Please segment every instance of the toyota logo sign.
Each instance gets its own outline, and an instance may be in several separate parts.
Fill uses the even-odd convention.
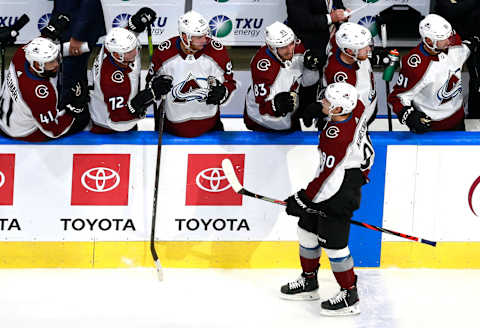
[[[243,178],[245,154],[188,154],[185,202],[186,206],[242,206],[242,195],[235,192],[231,187],[221,167],[222,160],[226,158],[230,159],[237,171],[238,178],[243,184]]]
[[[222,169],[220,168],[207,168],[198,173],[196,177],[196,185],[201,189],[208,192],[215,192],[215,193],[224,191],[231,187],[227,180]]]
[[[95,167],[84,172],[81,178],[81,182],[84,188],[91,191],[96,192],[106,192],[110,191],[114,189],[119,185],[120,181],[120,177],[118,173],[113,170],[109,168],[103,167]]]

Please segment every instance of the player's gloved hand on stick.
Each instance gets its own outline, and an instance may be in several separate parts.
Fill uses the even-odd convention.
[[[140,9],[134,15],[130,17],[128,25],[128,27],[131,31],[136,33],[140,33],[144,31],[148,25],[150,25],[155,21],[156,17],[156,12],[150,8],[146,7],[144,7]]]
[[[273,100],[273,109],[276,115],[276,116],[280,117],[281,116],[285,116],[289,113],[294,111],[295,107],[297,94],[294,92],[281,92],[277,94],[276,94]]]
[[[150,88],[153,90],[155,99],[160,101],[161,96],[165,95],[171,90],[172,86],[173,77],[169,75],[161,75],[157,76],[154,76],[150,82],[149,83]]]
[[[287,198],[285,201],[287,204],[286,209],[286,213],[292,216],[301,217],[314,214],[319,215],[322,217],[326,217],[326,214],[322,211],[314,208],[317,204],[314,203],[308,198],[304,189],[301,190]]]
[[[85,82],[81,82],[79,81],[72,86],[68,91],[65,96],[60,107],[64,109],[68,112],[75,117],[81,116],[88,108],[88,104],[90,99],[88,87]]]
[[[209,78],[209,92],[206,99],[206,104],[212,104],[219,105],[223,103],[227,99],[228,95],[228,91],[227,89],[220,81],[216,79],[214,80]]]
[[[48,25],[41,30],[41,35],[54,41],[59,41],[61,36],[68,28],[71,22],[70,17],[64,14],[59,13],[52,16],[49,21]]]
[[[430,122],[431,124],[431,118],[424,113],[417,110],[410,106],[405,106],[401,111],[398,116],[399,120],[400,120],[401,124],[407,125],[409,127],[410,131],[415,133],[420,134],[430,131],[431,129]]]
[[[320,69],[320,65],[322,61],[322,56],[321,52],[313,50],[307,50],[304,55],[304,67],[310,70],[315,71],[319,70]]]
[[[146,112],[149,105],[152,104],[155,99],[155,95],[152,89],[148,87],[140,92],[133,98],[128,102],[127,106],[129,111],[134,117],[141,118],[145,117]]]

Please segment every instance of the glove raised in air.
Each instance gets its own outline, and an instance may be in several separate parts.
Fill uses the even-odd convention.
[[[146,7],[144,7],[140,9],[134,15],[130,17],[128,24],[128,28],[133,32],[138,33],[140,33],[144,31],[148,25],[150,25],[155,21],[156,17],[156,12],[150,8]]]
[[[324,60],[325,54],[324,56],[321,52],[314,50],[307,50],[304,54],[304,64],[303,62],[304,67],[310,70],[315,71],[319,70],[322,68],[320,67]]]
[[[42,36],[50,39],[53,41],[59,41],[63,33],[67,30],[69,26],[71,21],[69,16],[64,14],[57,13],[51,17],[49,22],[47,26],[46,26],[40,31]]]

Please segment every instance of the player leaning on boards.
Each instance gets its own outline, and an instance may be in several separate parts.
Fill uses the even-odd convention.
[[[323,112],[331,118],[320,134],[319,142],[320,164],[316,176],[308,185],[306,189],[302,189],[287,199],[287,214],[299,217],[298,228],[300,262],[303,272],[299,278],[281,287],[281,297],[287,299],[314,300],[319,298],[317,277],[322,247],[329,258],[333,273],[340,287],[339,294],[321,303],[321,313],[325,315],[348,315],[360,313],[357,286],[357,277],[354,272],[354,263],[348,247],[350,223],[349,219],[353,216],[353,212],[359,208],[361,197],[361,187],[368,181],[367,176],[374,159],[373,149],[367,134],[367,115],[364,115],[365,108],[354,86],[344,82],[330,84],[326,89],[322,100]],[[320,211],[322,215],[316,214]]]
[[[140,46],[136,36],[145,30],[147,26],[155,20],[156,14],[152,9],[144,7],[131,17],[127,28],[113,28],[106,36],[104,45],[95,60],[92,71],[94,85],[90,105],[92,124],[91,132],[104,134],[124,131],[137,130],[137,122],[145,117],[147,107],[171,89],[171,78],[160,76],[153,78],[144,90],[139,91],[139,83],[141,70],[140,57]]]
[[[12,59],[0,96],[0,134],[20,140],[27,141],[45,141],[57,138],[83,130],[89,122],[88,107],[88,93],[87,86],[76,81],[61,100],[56,96],[60,93],[57,86],[57,75],[61,61],[60,52],[60,46],[47,37],[37,37],[24,46],[17,49]],[[61,34],[60,28],[61,22],[58,16],[55,16],[44,30],[58,31],[57,36]]]
[[[164,106],[166,118],[165,123],[165,131],[183,137],[195,137],[214,130],[223,130],[223,125],[220,119],[220,106],[225,104],[236,87],[236,83],[233,77],[232,65],[227,50],[219,41],[212,39],[208,22],[198,12],[190,11],[180,17],[178,21],[179,36],[171,38],[161,43],[154,52],[151,65],[147,77],[147,84],[156,75],[164,74],[173,76],[173,87],[160,106]]]
[[[430,131],[465,130],[464,117],[462,77],[461,78],[462,67],[471,52],[478,53],[479,49],[479,41],[477,36],[463,42],[460,36],[453,31],[449,22],[442,17],[435,14],[429,14],[419,23],[419,30],[422,40],[418,46],[410,51],[408,55],[403,57],[401,63],[401,69],[397,82],[388,98],[388,102],[391,104],[401,123],[407,125],[413,133],[424,133]]]
[[[351,84],[357,89],[359,96],[366,108],[365,111],[369,124],[375,119],[377,100],[374,80],[372,66],[369,59],[369,54],[371,53],[372,39],[371,33],[367,28],[355,23],[346,22],[341,24],[331,41],[332,47],[324,69],[322,84],[323,88],[333,83],[340,82],[345,82]],[[304,122],[306,126],[310,126],[314,118],[321,119],[321,114],[322,103],[314,103],[307,107],[303,116]],[[322,122],[319,122],[319,127],[323,126]]]
[[[299,94],[300,86],[312,86],[319,80],[319,73],[317,67],[312,63],[320,58],[314,58],[310,51],[306,53],[302,42],[296,39],[295,35],[289,27],[279,22],[276,22],[266,27],[265,36],[266,45],[259,49],[250,64],[252,79],[252,84],[248,89],[245,102],[244,119],[247,129],[259,131],[287,131],[300,130],[299,112],[301,112]]]

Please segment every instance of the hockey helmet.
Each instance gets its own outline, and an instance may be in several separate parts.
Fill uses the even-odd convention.
[[[440,16],[435,14],[429,14],[420,22],[419,27],[419,32],[422,38],[424,45],[433,51],[440,51],[437,47],[437,42],[448,39],[453,34],[453,30],[451,24],[447,20]],[[432,47],[426,42],[426,38],[429,38],[433,43]]]
[[[351,113],[357,104],[358,97],[358,93],[355,87],[345,82],[336,82],[338,83],[333,83],[327,86],[324,95],[330,104],[329,109],[329,116],[334,116],[345,115]],[[334,114],[333,110],[338,107],[342,107],[342,111]]]
[[[187,49],[192,50],[190,47],[192,39],[192,36],[198,36],[200,37],[205,35],[210,38],[211,36],[211,32],[208,23],[204,17],[200,14],[192,10],[179,17],[178,22],[178,28],[180,39]],[[182,34],[186,35],[187,42],[183,41]]]
[[[364,48],[372,45],[372,36],[370,31],[365,27],[358,24],[349,22],[344,22],[346,23],[341,24],[338,30],[335,35],[335,39],[338,46],[344,54],[356,60],[358,55],[359,51]],[[349,54],[345,49],[352,49],[353,55]]]
[[[25,53],[26,59],[29,63],[32,69],[37,73],[41,75],[45,74],[45,63],[48,63],[58,59],[59,62],[60,46],[54,43],[49,39],[41,37],[37,37],[27,44],[25,48]],[[37,69],[34,64],[36,62],[39,64]]]
[[[108,33],[105,39],[105,47],[113,56],[113,53],[118,53],[120,58],[112,57],[116,60],[124,64],[125,58],[125,54],[128,53],[137,48],[139,48],[139,43],[137,38],[135,34],[131,31],[120,27],[112,28]]]
[[[279,56],[278,52],[278,48],[281,48],[287,46],[296,40],[296,37],[292,29],[280,22],[277,21],[272,24],[266,27],[265,32],[265,40],[267,45],[278,60],[287,66],[287,67],[291,65],[291,60],[284,60]]]

